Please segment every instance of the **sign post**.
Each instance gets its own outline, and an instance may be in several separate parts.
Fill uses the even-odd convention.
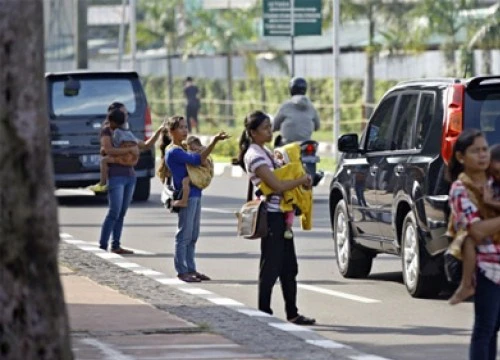
[[[321,35],[321,25],[322,21],[321,8],[321,0],[263,0],[263,36],[290,36],[291,42],[292,76],[295,76],[294,45],[294,36],[310,36]]]

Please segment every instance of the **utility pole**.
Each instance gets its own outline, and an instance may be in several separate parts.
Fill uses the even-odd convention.
[[[333,15],[332,19],[333,27],[333,44],[332,48],[334,61],[333,64],[334,99],[333,110],[334,108],[333,129],[333,140],[334,158],[338,163],[339,157],[339,152],[337,146],[337,141],[340,131],[340,52],[339,39],[340,17],[340,0],[333,0]]]
[[[75,17],[76,21],[75,26],[75,51],[76,69],[87,69],[88,67],[87,35],[87,0],[76,0],[75,13],[76,11]]]
[[[118,56],[118,63],[117,65],[118,69],[122,69],[122,63],[124,51],[125,31],[125,23],[126,5],[126,1],[128,0],[122,0],[121,9],[122,13],[121,16],[121,20],[119,30],[118,47],[119,45]]]
[[[136,0],[130,0],[129,4],[130,6],[130,31],[131,53],[131,62],[132,70],[136,71],[136,15]]]

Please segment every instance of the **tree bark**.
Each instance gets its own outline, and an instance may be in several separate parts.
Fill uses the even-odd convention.
[[[44,74],[43,17],[43,0],[18,1],[0,0],[0,359],[12,360],[72,359],[68,321],[59,274],[57,257],[59,234],[49,140],[49,128],[46,103]]]
[[[363,94],[364,98],[364,116],[367,121],[372,114],[375,100],[374,97],[374,63],[375,61],[374,56],[374,51],[375,23],[373,7],[371,5],[369,8],[369,13],[368,17],[369,21],[369,45],[366,51],[366,61],[365,74]],[[361,126],[364,127],[364,124]]]

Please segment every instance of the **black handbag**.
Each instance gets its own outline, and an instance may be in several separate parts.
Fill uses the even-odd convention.
[[[165,180],[161,195],[161,201],[166,209],[173,213],[178,213],[181,208],[173,206],[173,201],[182,199],[183,193],[182,189],[175,189],[173,185],[173,178],[168,176]]]

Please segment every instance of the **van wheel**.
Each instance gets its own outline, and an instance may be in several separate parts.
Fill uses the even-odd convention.
[[[150,193],[150,178],[146,177],[147,178],[139,178],[137,179],[134,193],[133,198],[134,201],[146,201],[149,199]]]
[[[424,248],[418,230],[415,217],[413,213],[409,212],[406,216],[403,223],[402,238],[402,258],[403,278],[406,288],[412,297],[424,297],[434,295],[439,292],[442,284],[442,274],[430,275],[424,275],[422,270],[427,263],[432,260]]]
[[[340,200],[335,209],[334,218],[334,239],[337,265],[340,272],[345,278],[360,278],[367,277],[371,270],[373,260],[373,256],[372,256],[358,247],[353,243],[350,225],[347,212],[346,204],[344,200]]]

